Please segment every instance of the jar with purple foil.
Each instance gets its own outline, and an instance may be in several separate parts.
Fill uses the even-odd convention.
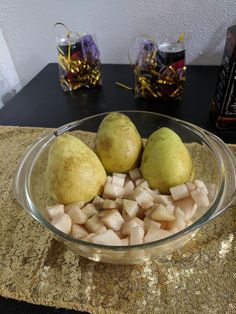
[[[92,88],[102,84],[101,74],[101,70],[100,53],[92,35],[90,34],[80,35],[74,32],[69,31],[63,36],[57,37],[58,64],[59,68],[59,75],[60,83],[64,91],[70,91],[75,90],[82,87]]]
[[[186,69],[185,62],[185,48],[183,42],[164,42],[157,45],[155,41],[144,38],[140,40],[136,61],[134,65],[135,81],[135,97],[164,99],[174,99],[181,100],[184,86]]]

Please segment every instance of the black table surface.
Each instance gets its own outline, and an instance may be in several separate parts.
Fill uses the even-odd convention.
[[[214,133],[220,137],[226,142],[231,143],[236,142],[236,132],[233,130],[220,130],[216,128],[210,112],[211,102],[214,94],[219,68],[218,66],[187,66],[187,77],[182,102],[163,102],[155,100],[135,99],[134,92],[122,88],[116,85],[115,82],[120,82],[130,86],[134,86],[134,78],[132,68],[128,65],[113,65],[105,64],[102,69],[103,79],[103,86],[95,89],[84,89],[65,94],[59,85],[57,64],[52,63],[48,65],[31,81],[6,105],[0,111],[0,125],[38,126],[41,127],[58,127],[69,122],[91,115],[109,111],[128,110],[141,110],[157,112],[188,121],[206,129]]]
[[[211,102],[214,94],[219,68],[218,66],[187,66],[187,77],[182,102],[166,102],[154,100],[134,99],[134,92],[121,88],[114,83],[117,81],[133,87],[134,85],[134,78],[132,70],[129,65],[112,65],[106,64],[102,66],[103,82],[103,86],[95,89],[84,89],[69,93],[64,93],[59,85],[57,64],[49,64],[33,79],[6,105],[0,111],[0,125],[34,126],[35,127],[58,127],[69,122],[83,118],[87,116],[109,111],[130,110],[141,110],[157,112],[188,121],[206,129],[216,134],[226,142],[231,143],[236,143],[236,131],[232,130],[220,130],[216,128],[210,113]],[[16,313],[20,314],[31,313],[55,313],[66,314],[78,312],[68,310],[51,308],[43,306],[39,306],[0,297],[0,313]]]

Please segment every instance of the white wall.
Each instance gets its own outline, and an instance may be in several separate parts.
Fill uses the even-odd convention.
[[[89,32],[96,33],[99,46],[102,53],[102,63],[128,63],[127,48],[133,37],[139,34],[146,34],[161,39],[166,36],[177,37],[184,29],[187,33],[187,64],[216,64],[220,63],[225,41],[225,32],[228,26],[236,23],[236,5],[235,0],[106,0],[0,0],[0,24],[22,84],[25,84],[43,68],[47,63],[56,61],[56,54],[54,33],[52,28],[55,22],[62,21],[72,29],[81,32]]]

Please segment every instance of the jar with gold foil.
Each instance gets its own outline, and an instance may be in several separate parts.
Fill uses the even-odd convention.
[[[134,65],[135,81],[135,96],[144,98],[171,99],[181,100],[184,86],[186,69],[185,62],[185,48],[182,40],[181,39],[176,42],[165,41],[159,44],[150,39],[144,38],[140,38],[139,41],[136,61]]]
[[[58,57],[59,75],[60,83],[64,91],[70,91],[78,89],[83,87],[92,88],[98,86],[102,84],[101,74],[101,70],[100,53],[98,48],[92,35],[88,34],[81,35],[75,32],[72,32],[66,28],[64,24],[58,22],[54,27],[63,26],[65,31],[64,34],[60,31],[60,35],[57,34],[57,45]]]

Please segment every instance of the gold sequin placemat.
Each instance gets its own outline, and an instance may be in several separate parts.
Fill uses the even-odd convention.
[[[144,313],[192,314],[197,313],[236,313],[236,206],[234,205],[218,218],[204,226],[194,239],[187,244],[185,248],[162,260],[134,266],[105,264],[94,262],[78,256],[54,240],[47,230],[32,218],[14,199],[12,190],[13,176],[19,157],[34,140],[45,133],[49,129],[10,127],[0,126],[0,296],[26,301],[31,303],[85,311],[92,313],[125,313],[129,314]],[[231,149],[236,153],[236,145],[230,145]]]

